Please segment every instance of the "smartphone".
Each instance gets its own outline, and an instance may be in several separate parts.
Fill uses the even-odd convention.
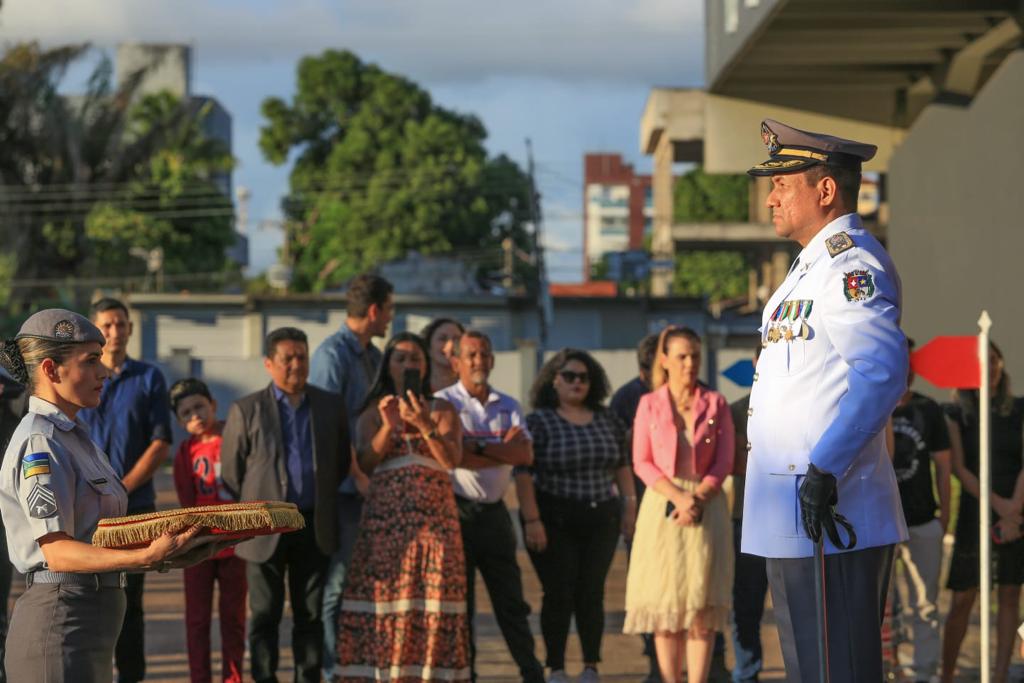
[[[665,514],[666,518],[669,518],[675,510],[676,508],[672,501],[667,501],[666,506]],[[703,509],[699,507],[697,515],[695,517],[694,522],[699,523],[702,521]]]
[[[423,396],[421,373],[418,369],[410,368],[405,370],[404,369],[401,396],[405,398],[410,390],[415,396]]]

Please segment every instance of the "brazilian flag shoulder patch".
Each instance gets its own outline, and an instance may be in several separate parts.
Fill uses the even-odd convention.
[[[45,452],[40,452],[27,455],[22,460],[23,475],[25,479],[35,476],[50,473],[50,468],[49,453]]]

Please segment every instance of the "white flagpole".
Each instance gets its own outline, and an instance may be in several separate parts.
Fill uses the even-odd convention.
[[[989,332],[992,322],[987,311],[983,311],[978,321],[980,332],[978,336],[978,355],[980,367],[979,424],[979,482],[980,494],[979,498],[980,514],[979,530],[980,544],[980,610],[981,636],[980,679],[981,683],[989,683],[990,677],[991,608],[990,603],[991,594],[990,529],[991,524],[990,503],[990,487],[991,483],[989,442],[990,430]]]

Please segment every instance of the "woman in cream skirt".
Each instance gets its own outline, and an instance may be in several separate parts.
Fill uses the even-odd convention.
[[[661,333],[652,376],[654,391],[641,398],[633,428],[633,460],[636,473],[648,487],[639,510],[627,581],[625,634],[654,633],[659,669],[664,683],[681,682],[684,661],[692,683],[707,681],[715,632],[726,628],[731,604],[734,559],[731,522],[721,483],[732,472],[734,433],[729,406],[723,396],[697,383],[701,346],[699,335],[687,328],[669,327]]]

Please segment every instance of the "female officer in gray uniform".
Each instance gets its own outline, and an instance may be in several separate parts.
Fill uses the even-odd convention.
[[[12,436],[0,467],[0,506],[13,565],[26,576],[27,591],[16,602],[10,624],[5,661],[8,679],[22,683],[111,682],[113,651],[125,609],[125,571],[168,567],[168,559],[199,531],[197,527],[160,537],[147,548],[132,550],[103,549],[90,544],[99,519],[124,515],[128,494],[103,453],[91,442],[87,428],[75,417],[81,408],[96,407],[107,371],[99,360],[104,339],[100,331],[83,316],[60,308],[38,312],[27,320],[14,340],[3,342],[0,363],[32,392],[27,413]]]

